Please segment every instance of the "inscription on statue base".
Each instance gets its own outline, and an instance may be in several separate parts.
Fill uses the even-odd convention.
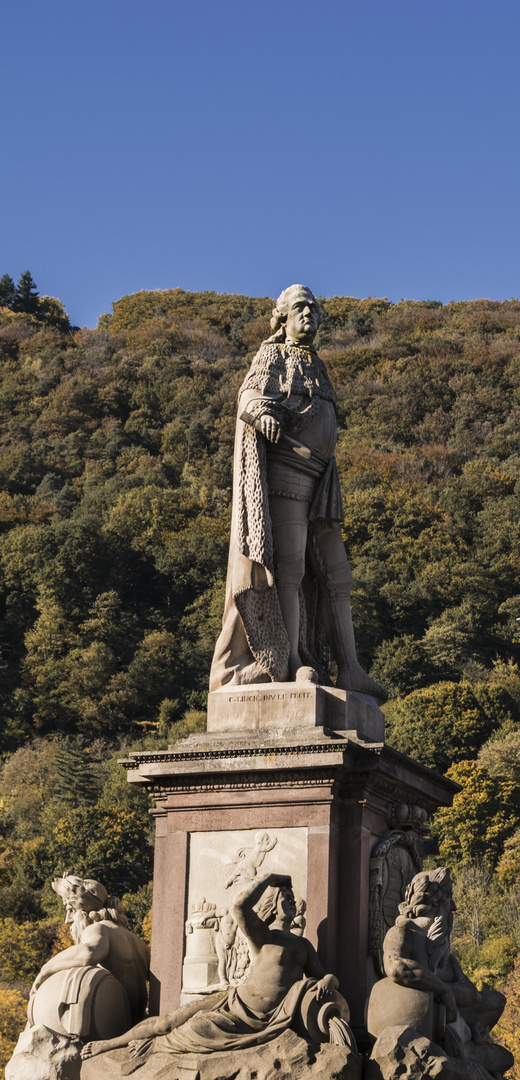
[[[209,694],[207,728],[208,732],[244,731],[253,732],[272,730],[292,729],[300,727],[325,728],[335,731],[347,732],[351,736],[365,742],[384,743],[384,715],[374,699],[353,692],[314,684],[310,682],[287,682],[223,687]]]

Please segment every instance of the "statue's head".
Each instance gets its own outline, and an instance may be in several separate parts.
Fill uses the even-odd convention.
[[[289,287],[281,293],[272,312],[271,327],[276,340],[287,340],[296,344],[310,345],[316,335],[319,326],[320,316],[318,304],[310,289],[302,285],[297,284]]]
[[[66,914],[65,923],[70,924],[73,938],[80,937],[83,929],[92,922],[107,920],[126,927],[128,921],[118,897],[109,895],[104,886],[99,882],[93,879],[82,879],[73,875],[65,875],[52,881],[52,888],[61,898],[65,906]]]
[[[287,885],[281,886],[271,886],[266,889],[256,909],[259,917],[263,922],[269,925],[277,918],[283,921],[288,919],[291,923],[297,914],[297,907],[293,891],[291,887]]]
[[[405,901],[399,905],[400,914],[410,918],[435,918],[442,907],[447,911],[452,912],[455,908],[452,898],[452,884],[448,868],[443,867],[417,874],[408,885],[405,892]]]
[[[397,925],[411,918],[426,935],[430,969],[434,971],[443,966],[451,951],[450,939],[453,923],[453,913],[455,906],[452,897],[452,885],[448,868],[439,868],[432,871],[426,871],[416,875],[406,889],[404,902],[399,905],[400,915],[397,920]]]
[[[73,912],[80,910],[88,912],[99,909],[105,905],[108,899],[108,892],[101,883],[93,879],[82,879],[73,875],[65,875],[64,877],[53,879],[52,888],[61,898],[67,910]]]

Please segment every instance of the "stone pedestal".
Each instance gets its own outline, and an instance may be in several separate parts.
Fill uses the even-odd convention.
[[[295,726],[312,728],[320,727],[343,732],[367,742],[380,743],[384,742],[384,716],[374,697],[306,682],[290,682],[224,687],[209,694],[207,732],[240,731],[277,731],[284,735]]]
[[[349,699],[306,684],[303,698],[269,698],[275,716],[281,700],[286,719],[291,708],[291,726],[259,727],[259,695],[301,693],[303,688],[293,683],[280,689],[270,685],[229,691],[222,707],[211,704],[210,721],[213,731],[186,739],[166,752],[132,754],[126,763],[129,782],[146,785],[155,799],[156,831],[152,941],[151,1013],[168,1013],[194,993],[210,992],[216,984],[194,986],[194,982],[218,978],[218,986],[241,981],[249,958],[228,914],[234,895],[244,883],[267,871],[291,873],[296,897],[303,900],[293,929],[313,942],[326,970],[336,974],[349,1004],[354,1031],[362,1031],[365,1001],[378,974],[375,959],[369,955],[370,908],[377,921],[370,883],[370,857],[379,842],[397,824],[406,842],[420,848],[423,819],[441,805],[449,805],[458,786],[378,742],[365,743],[345,728],[335,731],[316,724],[321,710],[341,708],[344,719]],[[231,719],[229,731],[214,730],[228,709],[232,713],[242,705],[247,719],[246,731]]]

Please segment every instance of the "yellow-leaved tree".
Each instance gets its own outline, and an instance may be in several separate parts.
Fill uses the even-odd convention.
[[[505,1010],[493,1033],[493,1038],[509,1049],[515,1058],[515,1064],[507,1075],[519,1080],[520,1076],[520,953],[514,967],[505,984],[501,988],[507,999]]]
[[[0,1075],[3,1080],[5,1066],[11,1057],[20,1033],[25,1026],[27,1018],[27,1001],[18,990],[8,988],[0,985]]]
[[[441,859],[449,865],[454,866],[481,859],[494,866],[502,854],[505,842],[516,830],[519,824],[519,812],[516,786],[512,778],[505,776],[491,776],[487,769],[472,761],[462,761],[448,769],[446,776],[461,785],[462,790],[454,796],[452,807],[437,810],[431,830],[438,840]]]

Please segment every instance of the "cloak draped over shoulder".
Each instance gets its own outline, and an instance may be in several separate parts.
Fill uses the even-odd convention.
[[[336,427],[334,411],[336,396],[323,363],[312,347],[291,345],[271,339],[263,343],[240,390],[234,454],[232,518],[223,625],[215,650],[210,677],[210,692],[230,683],[282,682],[288,679],[289,643],[279,604],[275,581],[275,557],[269,501],[267,444],[264,436],[239,418],[245,408],[255,419],[268,413],[279,421],[283,432],[305,443],[305,428],[314,431],[324,408],[334,415],[334,443]],[[316,486],[308,519],[325,517],[331,520],[342,521],[341,498],[335,460],[332,456],[328,465],[315,470]],[[305,662],[319,668],[319,663],[307,645],[307,625],[313,625],[315,612],[307,619],[306,605],[313,586],[302,589],[301,654]],[[305,469],[307,463],[292,453],[291,467]],[[269,456],[288,454],[282,448],[269,444]]]

